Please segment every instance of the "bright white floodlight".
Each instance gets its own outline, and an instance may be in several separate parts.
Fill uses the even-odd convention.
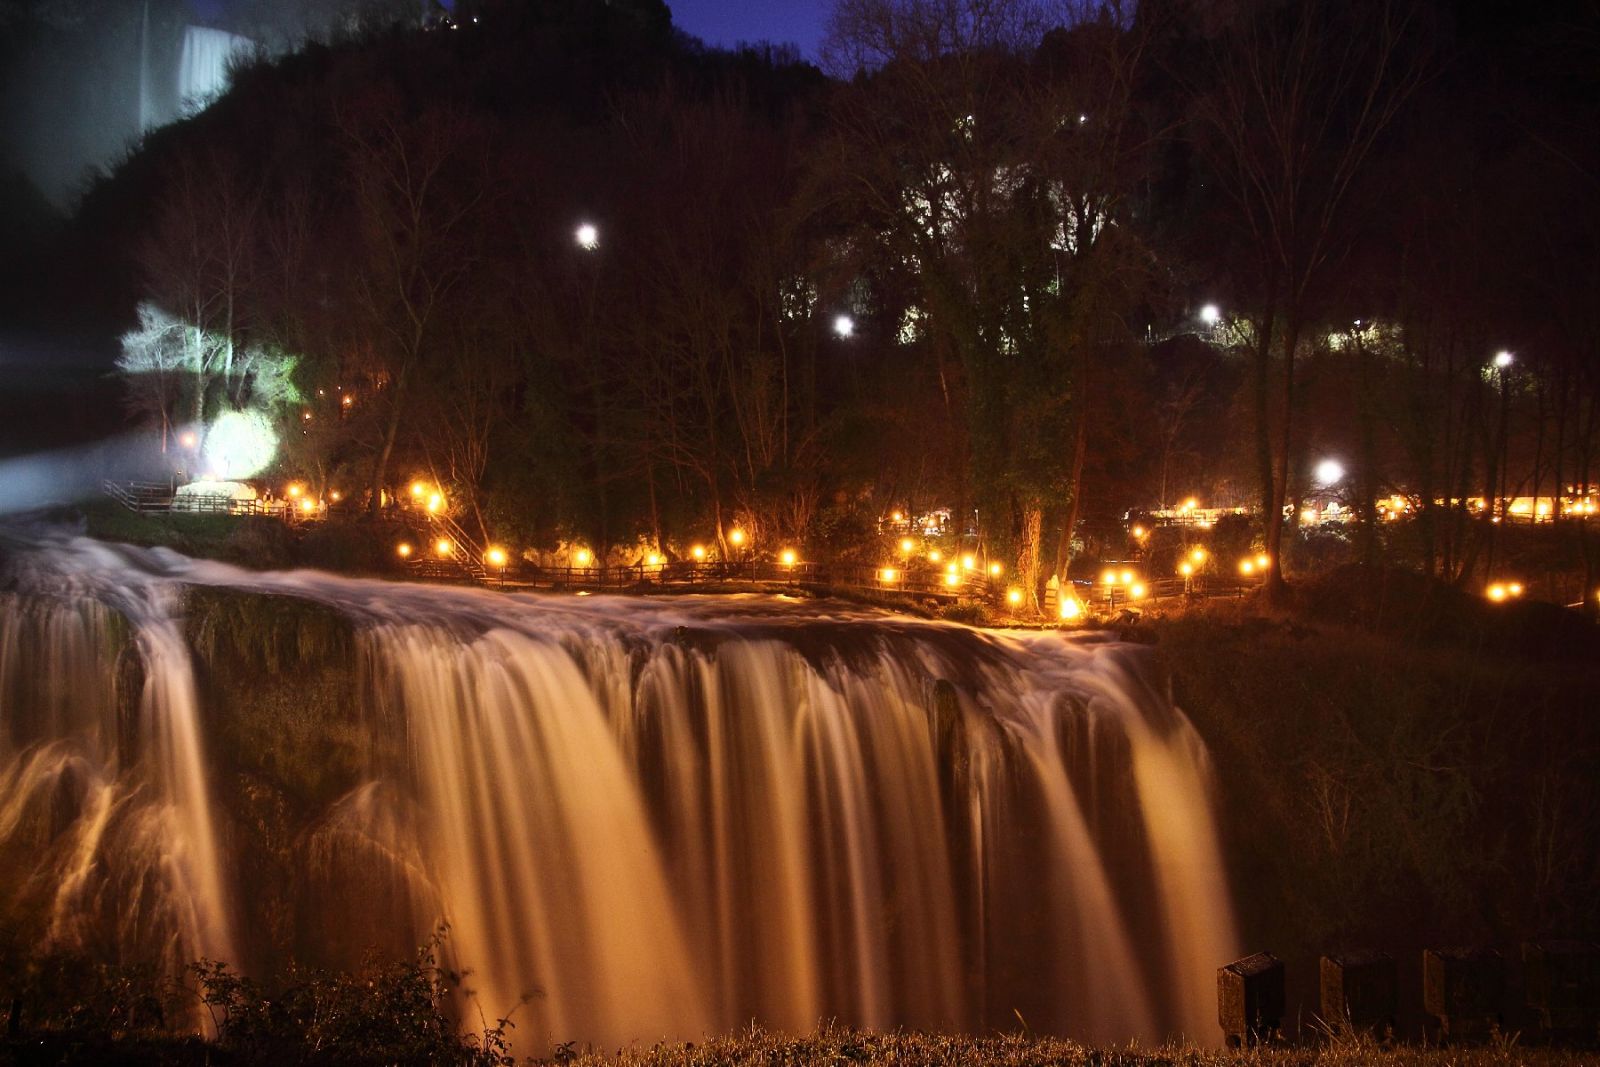
[[[1314,476],[1319,484],[1325,486],[1332,486],[1343,480],[1346,472],[1341,463],[1334,459],[1329,458],[1321,461],[1315,469]]]
[[[1495,367],[1503,370],[1507,368],[1513,363],[1514,359],[1513,354],[1505,349],[1496,354],[1493,361]]]
[[[575,233],[575,238],[579,246],[585,250],[594,250],[598,245],[598,231],[596,225],[585,223],[579,226]]]
[[[271,422],[261,413],[254,411],[230,411],[221,415],[212,425],[205,437],[204,454],[207,469],[225,479],[245,478],[256,474],[271,464],[277,452],[278,438]]]
[[[854,335],[855,325],[853,318],[846,314],[840,314],[833,320],[833,331],[839,338],[849,338]]]
[[[1199,317],[1204,324],[1208,326],[1215,326],[1220,320],[1220,310],[1217,305],[1208,303],[1201,308],[1199,313]]]

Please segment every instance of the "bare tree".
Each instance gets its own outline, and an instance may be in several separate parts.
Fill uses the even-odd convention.
[[[1294,445],[1296,407],[1295,364],[1311,306],[1330,264],[1342,255],[1348,241],[1350,193],[1378,141],[1427,72],[1425,60],[1412,46],[1416,16],[1409,0],[1384,0],[1354,7],[1331,0],[1286,4],[1260,0],[1242,7],[1236,18],[1216,28],[1209,72],[1212,82],[1198,93],[1197,116],[1204,146],[1239,219],[1253,259],[1255,338],[1253,384],[1257,460],[1266,547],[1271,559],[1268,589],[1274,596],[1282,589],[1281,541]],[[1281,354],[1281,380],[1274,405],[1271,356],[1275,339]]]
[[[376,91],[337,116],[346,151],[346,170],[360,226],[353,281],[356,299],[372,341],[373,379],[368,400],[383,406],[370,483],[370,508],[375,511],[380,507],[399,430],[410,409],[412,380],[435,344],[450,301],[478,261],[473,229],[491,184],[481,174],[461,175],[451,169],[486,165],[492,155],[482,143],[468,147],[482,132],[470,117],[437,106],[410,115],[394,95]]]

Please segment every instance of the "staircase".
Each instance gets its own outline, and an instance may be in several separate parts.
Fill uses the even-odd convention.
[[[430,513],[429,518],[437,537],[448,538],[452,544],[452,551],[448,557],[441,558],[432,553],[427,553],[414,564],[417,574],[422,577],[459,578],[464,576],[480,584],[488,584],[489,575],[484,558],[484,549],[475,543],[453,519],[441,513]]]

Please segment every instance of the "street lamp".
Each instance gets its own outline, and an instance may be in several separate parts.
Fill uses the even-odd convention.
[[[503,587],[508,558],[508,554],[500,547],[489,547],[485,553],[485,562],[499,570],[499,581]]]
[[[1200,308],[1199,318],[1206,326],[1211,327],[1216,325],[1220,320],[1220,310],[1217,305],[1209,303]]]
[[[1317,483],[1325,487],[1333,486],[1343,480],[1345,476],[1345,469],[1337,459],[1327,458],[1319,462],[1315,469],[1314,474]]]
[[[1501,406],[1500,447],[1500,476],[1499,480],[1500,514],[1505,515],[1507,475],[1506,467],[1509,461],[1509,411],[1508,372],[1514,361],[1514,355],[1509,350],[1501,350],[1494,356],[1493,363],[1498,372]]]
[[[599,239],[597,226],[586,222],[577,227],[575,234],[575,240],[579,247],[586,251],[593,251],[598,247]]]
[[[855,329],[854,319],[849,314],[839,314],[834,318],[832,326],[834,334],[842,339],[847,339],[853,336]]]

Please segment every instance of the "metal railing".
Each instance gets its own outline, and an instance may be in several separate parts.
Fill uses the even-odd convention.
[[[877,567],[862,564],[788,563],[772,560],[696,561],[688,560],[651,564],[568,566],[508,565],[504,577],[519,584],[556,589],[631,590],[653,587],[686,587],[744,583],[815,588],[832,587],[951,600],[997,595],[1002,589],[984,575],[960,574],[954,583],[948,581],[944,572]],[[498,576],[501,568],[492,568],[491,577]]]
[[[136,513],[150,513],[169,509],[175,494],[172,486],[168,483],[145,482],[141,481],[119,482],[104,480],[101,487],[105,493],[125,508]]]
[[[489,576],[485,558],[485,548],[479,545],[449,516],[443,513],[427,512],[428,517],[432,525],[451,541],[451,549],[448,558],[452,560],[475,581],[486,582]],[[505,568],[499,568],[503,578]]]

